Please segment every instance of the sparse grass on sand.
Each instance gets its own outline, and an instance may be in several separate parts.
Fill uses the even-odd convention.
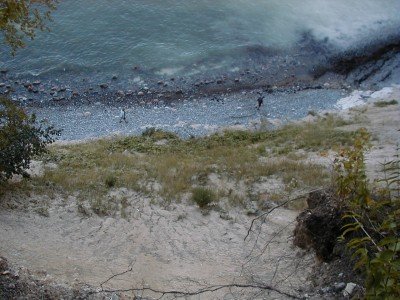
[[[340,130],[337,128],[347,123],[341,119],[329,115],[321,118],[315,122],[291,124],[272,131],[228,131],[209,136],[184,140],[172,133],[155,130],[148,130],[143,135],[101,140],[68,145],[52,145],[48,154],[40,158],[46,163],[56,163],[58,168],[47,169],[43,177],[33,179],[27,184],[27,188],[45,191],[49,189],[70,193],[77,192],[93,199],[92,207],[100,214],[104,214],[109,205],[104,204],[104,197],[110,189],[123,187],[148,194],[158,195],[169,201],[179,201],[184,194],[192,193],[195,187],[208,187],[210,174],[216,174],[232,181],[244,181],[248,187],[263,177],[274,176],[282,179],[283,183],[304,187],[317,187],[326,183],[329,178],[329,174],[325,167],[307,161],[296,153],[300,148],[309,151],[322,151],[352,143],[353,133]],[[227,196],[232,198],[232,203],[238,203],[237,194],[229,192]],[[216,190],[215,195],[222,194]]]
[[[379,107],[384,107],[392,105],[397,105],[398,103],[398,101],[396,100],[391,100],[389,101],[378,101],[374,103],[374,106]]]

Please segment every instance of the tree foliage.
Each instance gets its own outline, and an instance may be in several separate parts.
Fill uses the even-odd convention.
[[[25,47],[24,38],[27,37],[33,40],[36,30],[47,30],[46,21],[51,19],[50,16],[51,11],[53,11],[58,0],[0,0],[0,29],[3,33],[5,42],[11,47],[13,54],[19,48]]]
[[[27,175],[26,170],[29,166],[32,157],[46,151],[46,145],[54,141],[55,137],[59,135],[60,131],[51,126],[47,126],[44,121],[37,123],[35,115],[28,116],[24,111],[9,100],[4,98],[0,98],[0,182],[3,182],[13,176],[14,174]]]

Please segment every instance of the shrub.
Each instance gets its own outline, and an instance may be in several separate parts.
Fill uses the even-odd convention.
[[[47,126],[43,121],[38,123],[36,119],[35,115],[29,116],[20,108],[7,99],[0,97],[0,182],[4,182],[15,174],[19,174],[24,176],[28,176],[25,170],[28,168],[32,157],[46,151],[46,145],[53,142],[56,136],[60,134],[60,131],[51,126]]]
[[[192,191],[192,200],[201,208],[205,208],[211,204],[215,199],[215,195],[212,190],[208,189],[209,188],[197,187],[199,188],[194,188]]]
[[[347,247],[352,251],[354,260],[356,258],[355,268],[361,270],[365,277],[366,299],[400,299],[400,170],[400,161],[398,156],[393,160],[384,164],[383,177],[380,181],[386,184],[378,193],[372,194],[365,173],[364,152],[367,147],[369,138],[365,131],[361,131],[356,140],[354,147],[342,152],[340,158],[336,160],[335,167],[337,174],[338,191],[343,205],[348,211],[343,217],[345,224],[343,228],[343,233],[340,239],[346,242]]]

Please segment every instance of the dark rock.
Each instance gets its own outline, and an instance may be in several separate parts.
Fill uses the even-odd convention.
[[[159,85],[163,85],[165,83],[162,81],[158,81],[157,84]]]
[[[117,80],[118,78],[118,76],[117,75],[113,75],[112,78],[112,80]]]
[[[336,283],[333,285],[333,289],[335,292],[339,292],[343,290],[344,288],[345,290],[346,284],[347,283],[341,282],[340,283]]]
[[[103,83],[99,85],[101,87],[99,88],[106,89],[108,88],[108,84],[104,83]]]
[[[240,82],[240,79],[239,78],[235,78],[234,80],[236,83]]]
[[[6,84],[4,83],[0,83],[0,88],[2,88],[6,86]]]
[[[1,74],[5,74],[9,72],[8,71],[7,69],[1,69],[0,72]]]
[[[35,85],[40,85],[41,83],[41,81],[39,80],[34,81],[32,84]]]
[[[218,84],[222,84],[224,81],[221,79],[219,79],[215,82]]]
[[[177,95],[183,95],[183,91],[182,90],[178,90],[174,93]]]
[[[120,97],[124,97],[125,95],[123,91],[122,90],[118,90],[116,94],[116,95]]]
[[[64,87],[60,87],[58,90],[58,92],[65,92],[66,90],[66,88]]]

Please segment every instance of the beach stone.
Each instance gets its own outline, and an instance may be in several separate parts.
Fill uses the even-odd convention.
[[[343,292],[343,296],[345,297],[350,296],[353,294],[354,290],[357,286],[357,284],[350,282],[349,284],[348,282]]]
[[[342,282],[338,283],[335,283],[333,287],[334,291],[339,292],[345,289],[346,287],[346,283]]]
[[[375,100],[388,99],[392,96],[394,90],[393,87],[386,87],[382,89],[371,94],[370,97]]]
[[[100,88],[104,89],[108,88],[108,84],[104,83],[103,83],[99,85],[100,87]]]
[[[0,88],[5,87],[7,85],[4,83],[0,83]]]
[[[139,91],[137,95],[139,96],[143,96],[144,94],[144,92],[143,91]]]
[[[340,99],[335,106],[338,109],[348,109],[352,107],[359,106],[365,104],[365,102],[363,99],[362,92],[357,90],[351,93],[350,96],[343,98]]]
[[[39,80],[34,81],[32,84],[35,85],[40,85],[41,83],[41,81]]]

